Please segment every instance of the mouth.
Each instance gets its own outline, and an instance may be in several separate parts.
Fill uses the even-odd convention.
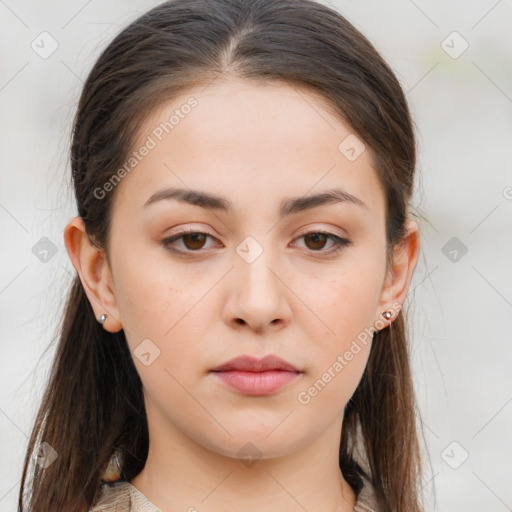
[[[303,373],[290,363],[274,355],[270,355],[260,359],[250,356],[243,356],[235,358],[211,370],[214,375],[227,386],[240,392],[247,395],[260,396],[265,396],[274,393],[300,377]]]
[[[230,387],[248,395],[258,395],[262,396],[272,394],[299,377],[302,373],[298,372],[292,372],[280,370],[271,370],[269,371],[258,372],[228,371],[214,372],[217,377]]]

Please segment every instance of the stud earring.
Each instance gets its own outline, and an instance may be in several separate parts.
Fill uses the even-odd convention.
[[[382,316],[388,320],[391,319],[392,316],[392,312],[388,310],[384,312],[383,311]]]
[[[102,314],[98,319],[97,321],[103,326],[104,323],[108,315],[106,314]]]

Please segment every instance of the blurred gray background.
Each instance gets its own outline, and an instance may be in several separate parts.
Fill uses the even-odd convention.
[[[324,2],[340,11],[375,44],[397,75],[407,93],[417,128],[419,157],[417,190],[414,205],[421,216],[422,252],[408,298],[414,376],[429,459],[424,476],[427,510],[449,512],[512,511],[512,212],[512,4],[511,0],[451,1],[432,0],[351,1]],[[45,351],[57,327],[66,292],[74,272],[63,243],[63,227],[76,212],[69,186],[68,152],[71,123],[83,81],[102,49],[122,27],[159,2],[144,0],[50,0],[0,0],[0,72],[1,150],[0,225],[3,238],[0,271],[1,386],[0,391],[0,511],[15,511],[24,451],[54,350]]]

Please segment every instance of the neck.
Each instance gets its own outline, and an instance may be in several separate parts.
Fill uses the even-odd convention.
[[[197,443],[167,422],[164,432],[150,432],[150,446],[145,468],[130,482],[161,510],[167,512],[189,511],[214,512],[229,510],[243,510],[247,512],[266,510],[279,510],[283,512],[295,512],[300,509],[307,510],[320,510],[328,512],[352,512],[356,499],[354,491],[344,478],[339,467],[338,456],[342,420],[338,420],[325,430],[320,438],[285,456],[272,458],[241,459],[224,456]]]

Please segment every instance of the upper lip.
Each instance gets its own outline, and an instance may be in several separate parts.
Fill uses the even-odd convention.
[[[279,370],[295,372],[299,372],[299,370],[290,363],[274,355],[268,355],[262,358],[259,358],[247,355],[243,355],[232,359],[212,369],[213,372],[226,371],[233,371],[235,370],[253,372],[260,372],[274,370]]]

